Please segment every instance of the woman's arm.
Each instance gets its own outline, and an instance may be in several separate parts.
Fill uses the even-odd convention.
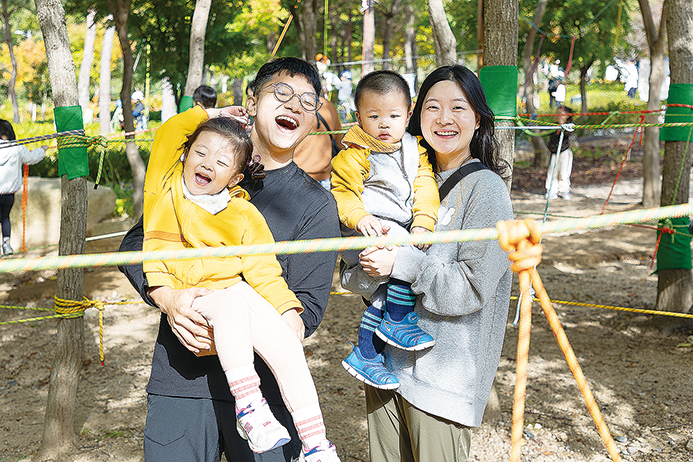
[[[363,253],[361,265],[366,273],[372,276],[389,276],[404,280],[412,283],[412,292],[423,295],[423,306],[429,311],[446,316],[456,316],[468,314],[481,309],[494,294],[498,283],[509,267],[507,255],[495,240],[453,243],[433,244],[426,255],[405,247],[397,249],[378,249]],[[494,227],[497,221],[512,219],[512,212],[509,195],[502,180],[490,181],[490,176],[484,175],[472,185],[467,185],[468,198],[457,197],[454,204],[462,215],[460,229],[477,229]],[[459,189],[455,188],[451,194],[459,194]],[[447,205],[453,205],[451,200]]]

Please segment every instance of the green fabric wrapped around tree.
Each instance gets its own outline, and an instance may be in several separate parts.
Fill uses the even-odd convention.
[[[669,218],[665,220],[660,220],[658,227],[658,239],[661,233],[661,237],[657,251],[657,270],[676,269],[692,269],[691,236],[688,229],[689,223],[689,217],[683,217]],[[661,231],[662,228],[674,229],[677,233],[673,234]]]
[[[676,104],[693,105],[693,84],[671,84],[669,90],[669,95],[667,101],[667,105]],[[688,126],[684,127],[662,127],[660,131],[660,140],[665,141],[681,141],[685,142],[690,141],[693,137],[693,126]],[[667,106],[665,117],[665,123],[689,123],[693,122],[693,108],[683,107]]]
[[[488,104],[493,111],[496,118],[515,118],[517,109],[516,105],[517,91],[518,70],[516,66],[489,66],[481,68],[479,72],[479,78],[485,93]]]
[[[59,176],[67,175],[68,180],[89,175],[89,169],[86,142],[84,146],[61,148],[60,138],[58,138],[58,145],[59,153],[58,158]],[[54,107],[54,114],[57,133],[74,130],[80,130],[84,128],[82,113],[82,109],[80,106]]]
[[[182,96],[181,99],[179,106],[179,113],[181,113],[193,107],[194,105],[193,98],[190,96]]]

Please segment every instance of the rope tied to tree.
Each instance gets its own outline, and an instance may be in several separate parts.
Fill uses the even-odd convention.
[[[512,262],[511,269],[518,273],[519,279],[521,304],[517,354],[516,374],[511,435],[511,462],[519,462],[521,457],[521,447],[523,432],[523,422],[531,324],[532,295],[530,291],[532,285],[537,294],[546,317],[582,394],[593,419],[613,461],[622,461],[619,452],[602,416],[556,314],[536,269],[541,260],[542,248],[540,244],[542,234],[540,225],[531,219],[498,222],[496,226],[499,244],[505,251],[510,252],[509,257]]]
[[[99,349],[101,366],[105,364],[104,360],[103,337],[103,321],[104,303],[99,300],[91,300],[85,297],[80,301],[62,299],[57,296],[54,296],[55,306],[55,312],[65,318],[71,318],[82,317],[87,308],[96,308],[99,312]]]

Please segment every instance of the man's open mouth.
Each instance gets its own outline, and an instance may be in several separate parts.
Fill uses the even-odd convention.
[[[297,129],[299,125],[297,121],[294,119],[290,117],[282,115],[275,117],[275,119],[276,123],[280,126],[289,130],[293,130]]]

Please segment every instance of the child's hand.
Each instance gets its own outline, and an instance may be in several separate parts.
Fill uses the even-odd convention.
[[[233,119],[237,121],[242,124],[246,129],[249,121],[246,108],[242,106],[227,106],[222,108],[210,108],[206,109],[209,118],[220,117],[228,117]]]
[[[302,319],[298,313],[296,309],[289,309],[282,314],[282,317],[289,326],[292,332],[296,334],[300,342],[303,342],[305,338],[305,326]]]
[[[362,235],[370,237],[374,237],[383,235],[383,230],[382,226],[380,222],[377,218],[372,215],[367,215],[361,218],[357,224],[357,229]]]
[[[423,227],[418,226],[414,226],[413,228],[412,226],[410,233],[413,234],[423,234],[431,232],[431,231]],[[416,247],[425,252],[429,248],[431,244],[417,244]]]

